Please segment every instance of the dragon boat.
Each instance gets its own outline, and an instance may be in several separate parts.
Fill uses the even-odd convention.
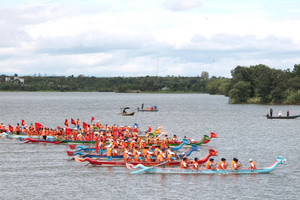
[[[49,140],[39,139],[25,138],[19,137],[19,140],[25,143],[31,143],[29,142],[34,143],[46,143],[59,144],[62,142],[60,141],[55,141]]]
[[[136,171],[130,172],[132,174],[138,174],[143,172],[146,173],[167,174],[201,174],[205,175],[216,174],[266,174],[272,172],[278,165],[279,164],[287,164],[286,159],[285,159],[280,156],[278,156],[273,164],[265,168],[254,169],[252,170],[248,168],[241,169],[237,170],[230,170],[232,169],[224,170],[218,170],[220,169],[214,170],[202,170],[190,169],[170,168],[155,168],[155,166],[149,167],[146,166],[142,164],[137,164],[139,165],[133,166],[127,163],[127,168],[131,169],[132,168],[136,169],[138,168],[142,168]]]
[[[106,158],[107,160],[107,155],[105,154],[85,154],[81,152],[77,152],[67,151],[68,156],[72,157],[71,156],[75,157],[73,156],[78,156],[82,158],[98,158],[96,159],[102,158]],[[116,156],[112,156],[113,159],[123,159],[123,155],[118,155]]]
[[[190,143],[186,144],[187,145],[194,145],[199,146],[199,145],[208,143],[211,139],[212,138],[207,135],[204,135],[202,139],[198,141],[196,141],[190,140]],[[174,146],[178,145],[182,143],[182,141],[170,141],[165,145],[170,146]],[[154,145],[152,142],[151,144],[147,144],[150,145]],[[213,138],[216,136],[211,137]]]
[[[75,160],[78,162],[83,162],[87,161],[91,164],[93,165],[106,166],[126,166],[126,162],[122,161],[124,160],[110,161],[105,161],[94,159],[88,157],[84,158],[75,157]],[[151,166],[161,164],[158,162],[129,162],[130,164],[135,165],[142,164],[145,166]],[[189,156],[193,151],[197,151],[198,149],[198,147],[194,145],[195,146],[192,146],[188,152],[178,155],[180,157],[180,155],[184,155]],[[167,166],[175,166],[180,164],[181,160],[181,158],[180,160],[176,160],[171,162],[167,162],[166,165]]]
[[[107,158],[106,154],[96,154],[86,153],[86,154],[79,151],[75,152],[71,151],[67,151],[67,155],[71,157],[78,156],[82,158],[87,158],[85,157],[94,158]],[[207,154],[207,160],[206,158],[206,157],[203,159],[206,159],[204,162],[206,162],[211,155],[216,155],[216,151],[215,151],[212,149],[210,149],[208,156]],[[121,155],[117,155],[119,156],[114,156],[111,158],[115,159],[113,158],[119,159],[124,157]],[[196,151],[198,150],[197,146],[193,146],[194,149],[192,150]],[[180,154],[179,152],[178,157],[181,158],[182,158],[184,154]],[[201,163],[203,163],[203,161],[199,160],[198,162]]]
[[[91,152],[96,151],[96,147],[87,147],[80,145],[76,146],[71,144],[70,146],[69,144],[70,149],[74,150],[79,151]],[[185,144],[190,144],[190,141],[189,141],[185,139],[183,139],[183,140],[178,146],[174,146],[170,147],[170,150],[173,151],[177,151],[182,148]],[[152,150],[156,149],[155,148],[155,145],[153,145],[149,148]],[[106,151],[106,148],[102,149],[105,151]]]
[[[43,136],[35,135],[19,134],[3,133],[2,132],[2,136],[5,136],[10,139],[19,139],[20,137],[25,139],[26,138],[41,139],[42,137]],[[47,138],[51,139],[55,138],[52,136],[47,136]]]

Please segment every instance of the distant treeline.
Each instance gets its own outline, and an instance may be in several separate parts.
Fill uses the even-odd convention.
[[[247,67],[238,66],[231,71],[232,78],[229,86],[227,91],[225,95],[230,98],[231,103],[249,103],[270,104],[268,103],[277,104],[300,104],[300,64],[295,64],[292,73],[289,69],[285,70],[272,69],[267,66],[263,65],[258,65]]]
[[[135,77],[112,77],[76,76],[25,76],[17,78],[17,74],[9,80],[7,75],[1,75],[0,80],[0,91],[59,91],[63,92],[72,91],[89,92],[87,91],[106,92],[183,92],[187,93],[192,92],[201,93],[218,94],[228,96],[230,103],[281,104],[300,104],[300,64],[295,64],[293,70],[280,70],[271,68],[263,64],[248,67],[238,66],[231,71],[232,79],[214,76],[210,78],[208,72],[203,71],[200,76],[191,77],[173,76],[159,77],[155,76]]]
[[[8,82],[6,74],[0,77],[0,91],[59,91],[63,92],[72,91],[78,91],[85,92],[89,91],[104,92],[194,92],[201,93],[224,94],[226,86],[220,86],[222,82],[229,84],[230,80],[223,77],[215,77],[209,78],[208,72],[202,72],[201,76],[191,77],[174,76],[158,77],[154,76],[136,77],[103,77],[85,76],[81,75],[76,77],[74,76],[25,76],[19,77],[16,73]],[[213,80],[220,80],[217,85]],[[19,80],[24,78],[24,83]]]

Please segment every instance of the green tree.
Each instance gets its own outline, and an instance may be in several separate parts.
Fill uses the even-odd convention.
[[[251,87],[249,82],[243,81],[238,81],[229,92],[229,96],[232,103],[245,103],[249,99],[250,95],[249,96],[251,90],[250,87]]]

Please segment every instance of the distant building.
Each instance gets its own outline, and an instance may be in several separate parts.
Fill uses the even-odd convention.
[[[16,77],[14,77],[14,81],[18,81],[22,84],[24,84],[24,78]]]
[[[17,76],[12,77],[14,78],[10,77],[5,77],[5,82],[8,83],[20,84],[24,85],[25,81],[24,82],[24,78],[21,78]]]
[[[169,89],[169,88],[165,86],[166,87],[164,87],[160,90],[165,91]]]

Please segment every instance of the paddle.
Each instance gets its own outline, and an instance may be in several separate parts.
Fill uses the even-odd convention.
[[[157,167],[167,163],[168,162],[162,162],[162,163],[149,167],[147,167],[143,165],[142,164],[143,168],[141,169],[130,173],[132,174],[136,174],[147,170],[152,169],[155,167]]]

